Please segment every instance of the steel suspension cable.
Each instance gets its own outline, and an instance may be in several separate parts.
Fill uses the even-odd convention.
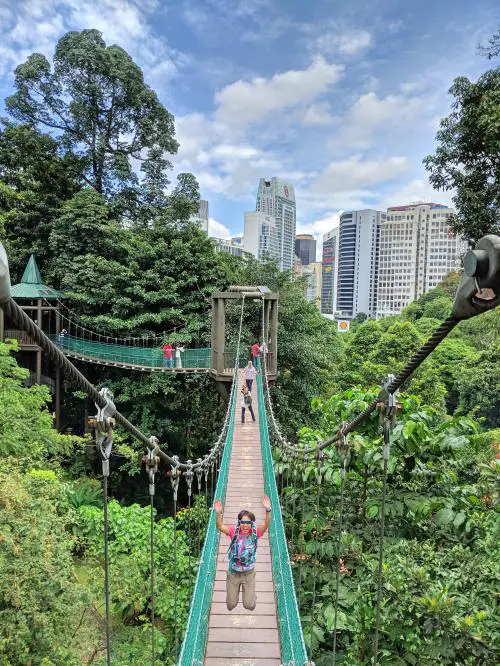
[[[389,453],[390,439],[390,426],[387,418],[384,422],[384,440],[383,473],[382,496],[381,502],[378,565],[377,582],[376,615],[376,620],[373,647],[373,662],[374,666],[378,663],[378,651],[380,623],[380,611],[383,575],[383,558],[385,530],[385,510],[387,487]]]
[[[336,666],[337,644],[337,634],[338,612],[339,601],[340,579],[340,557],[342,538],[344,499],[344,491],[346,471],[346,458],[344,454],[340,474],[340,487],[339,512],[336,558],[337,558],[336,577],[336,589],[335,594],[334,617],[333,640],[333,658],[332,665]]]
[[[105,579],[104,583],[105,589],[105,630],[106,652],[107,666],[111,666],[111,651],[110,628],[110,596],[109,573],[109,552],[108,548],[109,536],[108,503],[108,476],[103,474],[103,494],[104,504],[103,511],[104,533],[104,573]]]
[[[322,473],[320,460],[318,458],[317,475],[317,486],[316,509],[314,518],[315,526],[315,536],[314,551],[313,572],[312,596],[311,617],[310,642],[310,662],[313,658],[313,646],[314,626],[315,616],[316,594],[316,587],[318,563],[318,554],[319,527],[318,520],[319,522],[320,496],[320,489],[322,478]]]
[[[151,493],[150,502],[150,584],[151,606],[151,662],[152,666],[155,666],[156,660],[155,629],[155,577],[154,554],[154,495]]]

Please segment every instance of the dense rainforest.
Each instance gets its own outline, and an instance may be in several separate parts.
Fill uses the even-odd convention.
[[[9,115],[0,128],[0,239],[8,251],[13,284],[18,282],[31,252],[36,255],[45,283],[63,291],[75,317],[85,328],[111,336],[161,337],[193,347],[210,346],[210,295],[232,284],[261,284],[279,292],[279,377],[271,392],[277,418],[289,441],[303,447],[337,431],[340,423],[364,409],[387,372],[396,372],[449,313],[459,276],[453,273],[397,316],[376,321],[359,316],[344,336],[304,298],[304,284],[275,266],[216,252],[211,241],[189,220],[200,202],[195,176],[181,172],[171,184],[169,156],[177,151],[174,121],[129,55],[118,46],[107,46],[96,29],[67,34],[58,42],[52,63],[35,53],[15,70],[15,92],[5,101]],[[498,664],[499,636],[494,587],[498,577],[497,462],[500,452],[500,414],[498,396],[500,311],[496,310],[460,324],[415,374],[399,398],[402,406],[392,438],[387,485],[379,663],[389,665]],[[95,408],[72,385],[65,383],[61,433],[54,429],[49,389],[28,383],[28,372],[18,365],[16,342],[0,343],[0,662],[6,666],[64,666],[105,663],[100,464],[83,418]],[[344,491],[343,521],[339,531],[340,461],[334,454],[324,461],[320,479],[315,462],[303,468],[276,450],[276,467],[305,638],[318,666],[332,663],[336,570],[340,558],[337,664],[370,664],[376,597],[382,474],[382,439],[375,416],[351,437]],[[149,585],[149,515],[147,478],[141,467],[142,446],[118,429],[112,458],[109,501],[113,665],[138,666],[147,662],[151,619]],[[205,454],[218,436],[227,406],[208,375],[145,374],[79,363],[79,367],[94,385],[112,388],[118,408],[145,433],[157,435],[164,450],[193,460]],[[488,99],[500,92],[498,67],[474,83],[461,79],[451,91],[457,100],[453,114],[444,121],[439,150],[427,163],[438,187],[458,187],[456,229],[474,239],[497,228],[498,195],[483,157],[493,143]],[[159,470],[155,518],[157,585],[155,625],[158,663],[172,664],[186,618],[211,497],[208,491],[193,503],[181,491],[175,520],[168,469]],[[260,333],[260,307],[248,304],[243,321],[243,346],[245,351]],[[461,183],[452,182],[468,132],[479,145],[466,148],[479,156],[460,171]],[[234,344],[239,312],[228,309],[227,346]],[[477,223],[467,228],[467,221],[487,204],[488,214],[473,216]]]

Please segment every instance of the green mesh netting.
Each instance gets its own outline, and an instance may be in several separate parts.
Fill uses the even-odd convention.
[[[192,598],[188,622],[178,661],[178,666],[203,665],[211,604],[213,584],[215,576],[219,539],[219,534],[216,528],[215,512],[211,511],[206,537],[202,551]],[[235,416],[235,410],[238,394],[237,390],[233,390],[230,419],[222,458],[215,491],[215,498],[225,498],[231,453]]]
[[[65,335],[64,337],[50,336],[53,341],[64,350],[83,356],[90,360],[119,363],[150,368],[160,368],[164,366],[163,351],[161,347],[154,348],[138,347],[100,342],[89,341],[78,337]],[[209,369],[211,365],[211,348],[200,348],[196,349],[186,348],[181,354],[182,369]],[[175,356],[172,360],[174,369],[176,365]]]
[[[272,567],[278,613],[282,664],[286,666],[290,665],[301,666],[308,663],[307,655],[297,603],[291,567],[282,516],[280,511],[273,511],[270,529],[270,538],[272,558]],[[271,501],[272,507],[279,507],[279,497],[274,473],[262,382],[262,371],[257,377],[257,385],[261,441],[265,486],[265,490]]]

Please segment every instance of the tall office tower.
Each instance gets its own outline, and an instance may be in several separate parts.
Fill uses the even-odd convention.
[[[274,259],[279,265],[280,259],[280,255],[278,237],[275,219],[270,215],[260,212],[244,212],[244,227],[243,246],[246,252],[251,252],[258,260]]]
[[[305,277],[305,288],[304,295],[307,300],[313,302],[319,309],[321,300],[322,270],[322,266],[321,262],[312,262],[307,265],[302,267],[302,276]]]
[[[344,318],[352,318],[361,311],[370,316],[375,314],[377,298],[378,250],[381,223],[385,220],[386,215],[380,211],[370,209],[362,210],[345,212],[340,216],[339,235],[337,293],[336,311]]]
[[[322,266],[321,313],[327,315],[333,315],[336,308],[337,267],[338,242],[339,230],[337,227],[323,235]]]
[[[260,178],[257,196],[256,211],[275,217],[280,256],[279,264],[280,270],[290,270],[294,268],[296,221],[296,207],[294,189],[292,185],[279,178],[274,177],[270,179]]]
[[[208,233],[209,210],[208,201],[204,200],[200,200],[200,203],[198,212],[190,217],[190,221],[194,222],[204,231]]]
[[[458,270],[461,256],[468,249],[465,241],[460,237],[455,235],[449,226],[449,219],[453,213],[452,209],[440,204],[430,203],[419,203],[388,208],[387,219],[381,227],[380,242],[378,288],[376,315],[378,319],[383,316],[399,314],[405,306],[437,285],[448,272]]]
[[[312,235],[306,234],[297,235],[295,239],[295,254],[300,260],[303,266],[305,266],[316,262],[316,241]]]

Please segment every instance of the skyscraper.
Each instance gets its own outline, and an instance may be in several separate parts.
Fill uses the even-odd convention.
[[[461,255],[467,250],[466,243],[451,230],[448,222],[454,210],[443,205],[432,203],[420,203],[403,206],[392,207],[387,210],[387,220],[382,224],[380,238],[379,266],[376,317],[399,314],[405,306],[437,285],[447,273],[458,269]]]
[[[336,307],[337,268],[338,264],[337,258],[338,250],[338,241],[339,231],[337,227],[323,235],[322,268],[321,310],[322,314],[333,315],[335,311]]]
[[[295,239],[295,255],[300,259],[303,267],[316,262],[316,241],[312,235],[306,234],[297,235]]]
[[[290,270],[294,267],[296,222],[296,207],[294,189],[292,185],[279,178],[274,177],[270,179],[260,178],[257,196],[256,211],[275,217],[280,257],[279,266],[281,270]]]
[[[244,212],[244,228],[243,245],[246,252],[251,252],[258,260],[273,259],[278,263],[280,262],[280,251],[275,218],[262,212]]]
[[[378,268],[378,248],[381,224],[385,219],[385,213],[371,209],[344,212],[340,217],[339,235],[338,268],[336,310],[342,317],[349,318],[355,317],[360,311],[368,315],[374,315],[376,308]]]
[[[190,217],[190,221],[195,223],[204,231],[208,233],[209,210],[208,201],[206,200],[200,200],[200,203],[198,212]]]

